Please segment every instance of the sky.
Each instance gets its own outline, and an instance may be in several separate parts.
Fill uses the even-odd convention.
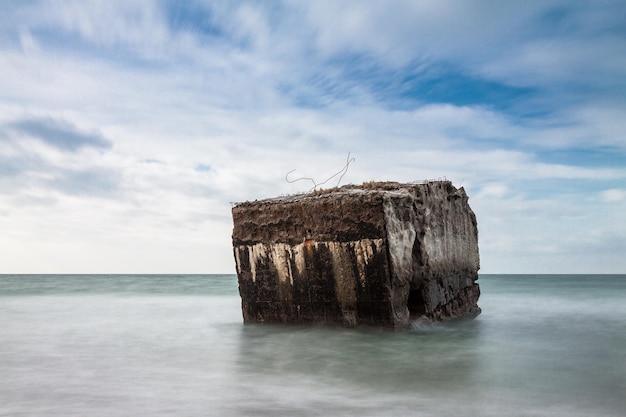
[[[284,177],[310,177],[320,184],[354,158],[339,185],[376,180],[408,182],[444,178],[465,189],[478,220],[481,273],[626,273],[626,3],[621,0],[465,1],[378,1],[33,1],[3,0],[0,15],[0,273],[233,273],[231,203],[308,191],[310,181],[287,182]]]

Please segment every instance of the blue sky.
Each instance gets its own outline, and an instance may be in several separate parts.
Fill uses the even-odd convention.
[[[348,153],[355,158],[341,183],[381,180],[409,181],[446,178],[465,188],[478,218],[482,273],[626,273],[626,31],[626,4],[622,1],[515,1],[410,1],[188,1],[5,1],[0,24],[0,273],[233,273],[230,203],[307,190],[308,182],[286,183],[286,172],[322,181],[343,167]]]

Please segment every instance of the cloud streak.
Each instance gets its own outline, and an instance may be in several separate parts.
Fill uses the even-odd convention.
[[[8,124],[9,129],[20,134],[26,135],[40,140],[45,143],[64,151],[69,151],[74,152],[87,147],[103,149],[108,149],[112,147],[112,143],[104,138],[100,133],[89,133],[80,131],[75,126],[68,122],[63,120],[57,120],[50,118],[32,118],[14,121]]]

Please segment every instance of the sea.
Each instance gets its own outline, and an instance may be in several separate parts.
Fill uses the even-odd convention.
[[[471,321],[415,326],[408,330],[394,331],[367,327],[352,329],[324,326],[274,325],[243,325],[236,275],[0,275],[0,416],[473,416],[626,416],[626,275],[480,275],[482,315]]]

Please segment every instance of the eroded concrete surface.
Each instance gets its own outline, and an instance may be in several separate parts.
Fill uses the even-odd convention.
[[[480,312],[477,302],[480,292],[477,283],[479,264],[477,223],[463,188],[457,189],[448,181],[414,184],[370,183],[308,194],[241,203],[233,207],[233,243],[244,322],[325,323],[341,323],[347,326],[365,324],[389,327],[405,327],[415,320],[436,321],[475,316]]]

